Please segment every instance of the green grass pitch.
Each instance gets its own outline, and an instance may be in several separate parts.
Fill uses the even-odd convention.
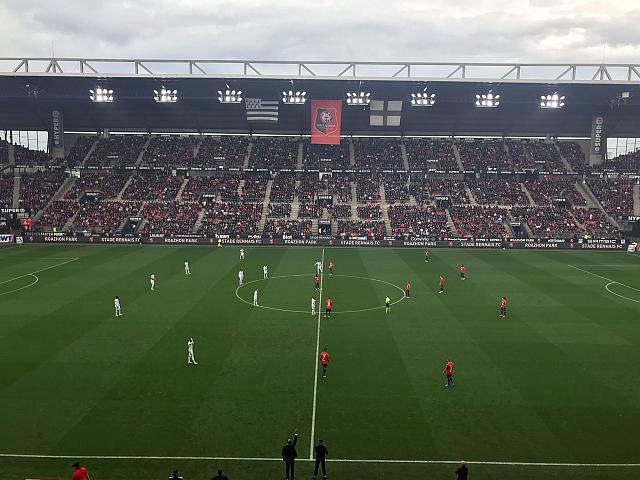
[[[297,477],[311,478],[311,431],[325,440],[330,452],[330,478],[452,478],[459,459],[482,463],[470,465],[473,478],[627,479],[640,472],[637,435],[640,425],[640,258],[625,253],[601,252],[434,250],[427,264],[420,249],[325,249],[321,310],[328,295],[334,299],[334,313],[330,319],[319,318],[310,314],[314,265],[323,255],[322,248],[245,247],[247,260],[239,261],[239,247],[21,246],[0,248],[0,469],[4,479],[67,479],[77,455],[89,469],[93,479],[164,478],[177,467],[187,480],[209,478],[221,467],[234,479],[284,478],[284,467],[278,459],[282,444],[296,426],[299,430]],[[315,380],[318,345],[332,354],[328,377]],[[455,387],[444,388],[443,364],[448,358],[456,362]],[[194,337],[197,366],[187,365],[187,338]],[[504,294],[508,300],[508,318],[499,319],[499,300]],[[114,317],[113,296],[120,295],[124,317]],[[402,300],[405,281],[412,282],[412,298]],[[445,294],[437,294],[439,273],[446,277]],[[255,286],[259,291],[261,309],[250,305]],[[239,268],[244,269],[246,286],[237,290]],[[383,307],[386,294],[395,302],[387,315]],[[467,267],[467,280],[459,280],[459,264]],[[189,259],[192,275],[184,276],[183,261]],[[151,272],[157,279],[155,292],[148,287]],[[328,275],[328,261],[336,262],[335,276]],[[264,264],[273,278],[261,281]]]

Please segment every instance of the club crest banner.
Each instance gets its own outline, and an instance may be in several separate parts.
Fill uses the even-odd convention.
[[[312,100],[311,105],[311,144],[340,144],[341,113],[342,101],[338,100]]]

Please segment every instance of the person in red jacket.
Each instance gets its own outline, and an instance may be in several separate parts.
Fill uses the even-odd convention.
[[[444,278],[441,274],[439,278],[439,283],[440,289],[438,293],[443,293],[444,291]]]
[[[333,301],[330,297],[326,299],[325,306],[325,318],[328,317],[330,317],[333,303]]]
[[[462,264],[461,263],[460,270],[460,278],[463,280],[465,280],[465,266]]]
[[[319,277],[316,273],[314,276],[315,289],[318,290],[320,289],[320,286],[319,281],[320,283]]]
[[[88,475],[87,470],[85,467],[81,467],[79,463],[78,464],[77,462],[72,465],[74,469],[74,471],[72,474],[71,480],[89,480],[89,476]]]
[[[444,374],[446,374],[447,380],[447,384],[444,385],[447,386],[453,386],[454,384],[452,377],[453,373],[454,362],[448,360],[445,365],[445,367],[443,371]]]
[[[501,300],[500,314],[500,318],[505,318],[506,316],[506,312],[507,304],[506,297],[503,296]]]
[[[329,360],[329,354],[326,348],[324,348],[322,352],[320,354],[320,361],[323,371],[323,378],[327,378],[327,371]]]
[[[333,275],[334,263],[333,261],[330,261],[329,266],[330,275]]]
[[[410,298],[410,293],[411,285],[409,281],[407,281],[405,287],[405,296],[408,298]]]

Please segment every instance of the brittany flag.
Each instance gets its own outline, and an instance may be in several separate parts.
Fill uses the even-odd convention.
[[[278,112],[279,100],[264,100],[260,98],[246,98],[245,101],[246,114],[248,122],[271,122],[278,123]]]

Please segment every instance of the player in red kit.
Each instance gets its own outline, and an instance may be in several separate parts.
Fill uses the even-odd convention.
[[[330,261],[329,266],[330,275],[333,275],[334,263],[333,261]]]
[[[407,281],[405,287],[405,296],[408,298],[410,298],[410,293],[411,285],[409,281]]]
[[[327,378],[327,369],[329,361],[329,354],[326,348],[324,348],[322,352],[320,354],[320,362],[322,366],[323,372],[323,378]]]
[[[460,272],[460,278],[463,280],[465,280],[465,267],[462,263],[459,270]]]
[[[448,360],[445,365],[445,367],[443,371],[444,375],[445,373],[447,378],[447,384],[444,386],[453,386],[454,384],[452,377],[453,376],[453,372],[454,362]]]
[[[500,314],[500,318],[505,318],[506,316],[506,312],[507,304],[506,297],[503,296],[501,300]]]
[[[444,278],[441,274],[439,278],[439,283],[440,289],[438,293],[443,293],[444,291]]]
[[[315,289],[318,290],[319,290],[320,287],[319,282],[319,277],[316,273],[314,276]]]
[[[330,317],[333,303],[333,301],[330,297],[326,299],[325,306],[325,318],[328,317]]]
[[[425,250],[424,257],[425,255],[425,262],[429,263],[430,255],[429,250]]]

